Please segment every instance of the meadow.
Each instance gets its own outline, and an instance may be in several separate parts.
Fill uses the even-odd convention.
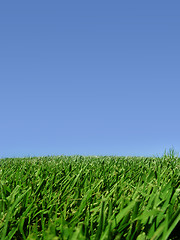
[[[144,157],[90,156],[58,156],[19,158],[12,158],[0,159],[0,240],[7,240],[15,239],[19,240],[24,239],[33,240],[37,239],[54,240],[79,240],[83,239],[104,240],[122,239],[129,240],[153,240],[180,239],[180,235],[178,229],[180,226],[180,158],[166,154],[161,157]]]

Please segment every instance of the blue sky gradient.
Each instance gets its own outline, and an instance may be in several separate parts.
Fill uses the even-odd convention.
[[[63,1],[21,1],[17,0],[0,2],[0,157],[12,157],[58,155],[105,155],[142,156],[161,155],[172,146],[180,153],[180,113],[179,109],[180,97],[180,1],[175,1]]]

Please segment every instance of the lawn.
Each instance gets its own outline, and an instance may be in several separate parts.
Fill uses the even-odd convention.
[[[180,239],[180,235],[178,229],[180,226],[180,158],[166,154],[161,157],[144,157],[90,156],[58,156],[0,159],[0,240],[6,240],[15,239],[19,240],[24,239],[32,240],[35,239],[56,240],[60,239],[75,240],[87,239],[104,240],[119,239],[136,240],[141,240],[152,239],[150,240]]]

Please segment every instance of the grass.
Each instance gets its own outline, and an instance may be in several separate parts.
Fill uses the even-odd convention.
[[[18,158],[14,158],[0,159],[0,240],[6,240],[15,239],[19,240],[24,239],[32,240],[37,239],[55,240],[62,239],[74,240],[89,239],[99,240],[122,239],[133,240],[180,239],[178,230],[180,221],[180,158],[174,156],[174,154],[166,154],[162,157],[155,157],[151,158],[139,157],[93,157],[73,156]]]

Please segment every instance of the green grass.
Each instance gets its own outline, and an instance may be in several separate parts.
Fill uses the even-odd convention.
[[[4,159],[0,159],[0,240],[6,240],[15,239],[19,240],[24,239],[43,239],[56,240],[60,239],[77,240],[85,239],[106,240],[111,239],[144,240],[149,239],[153,240],[158,239],[180,239],[178,231],[180,220],[180,158],[166,154],[162,157],[147,158],[143,157],[91,157],[75,156],[43,157]]]

